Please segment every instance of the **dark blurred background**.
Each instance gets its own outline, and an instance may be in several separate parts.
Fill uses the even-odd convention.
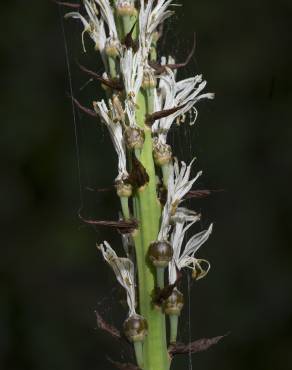
[[[181,158],[190,159],[192,153],[198,157],[195,170],[204,169],[204,174],[198,187],[225,190],[192,205],[203,213],[202,228],[214,221],[214,234],[199,254],[211,261],[212,269],[207,278],[191,286],[191,315],[186,304],[179,339],[188,341],[190,325],[192,339],[230,333],[219,345],[192,358],[194,369],[247,370],[287,370],[292,368],[291,226],[292,132],[291,127],[292,67],[292,5],[290,0],[265,1],[185,0],[174,19],[167,24],[161,47],[182,61],[191,47],[193,31],[197,32],[197,47],[195,57],[180,77],[203,72],[210,91],[216,92],[216,101],[199,105],[199,118],[195,127],[176,129],[170,140],[175,140],[176,154]],[[116,158],[106,131],[101,129],[96,122],[83,114],[76,112],[77,152],[71,104],[62,25],[63,9],[48,1],[5,1],[1,6],[1,124],[0,147],[1,153],[0,210],[1,214],[0,307],[0,369],[7,370],[88,370],[114,368],[105,357],[123,361],[132,361],[127,350],[96,329],[94,310],[98,310],[109,322],[121,327],[125,312],[117,303],[120,294],[110,270],[102,261],[94,243],[107,239],[119,248],[119,237],[108,230],[84,226],[78,219],[79,207],[85,217],[116,219],[119,206],[114,193],[92,192],[85,187],[102,188],[110,186],[116,173]],[[77,68],[76,60],[100,72],[101,65],[91,51],[91,43],[87,41],[88,54],[81,53],[80,26],[72,21],[64,22],[74,95],[89,107],[91,99],[102,98],[102,91],[94,82],[86,85],[87,79]],[[191,369],[188,358],[181,358],[172,369]]]

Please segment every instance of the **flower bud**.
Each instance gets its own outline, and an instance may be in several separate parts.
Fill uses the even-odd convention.
[[[117,0],[116,3],[116,9],[118,16],[133,16],[137,14],[137,10],[135,9],[133,1],[129,0]]]
[[[117,195],[122,198],[127,198],[131,197],[132,193],[132,185],[128,183],[122,182],[124,181],[118,181],[116,185]]]
[[[145,139],[145,134],[143,130],[137,127],[138,128],[130,127],[129,127],[125,130],[124,135],[125,143],[129,149],[142,149]]]
[[[130,342],[136,342],[140,341],[140,342],[144,341],[146,334],[147,336],[147,331],[148,327],[147,322],[145,318],[137,314],[135,314],[126,319],[126,320],[123,325],[124,331],[124,332],[126,336]]]
[[[165,314],[170,315],[175,315],[179,316],[183,307],[184,303],[184,298],[182,293],[175,288],[172,292],[172,293],[164,302],[164,310]]]
[[[158,268],[165,268],[171,260],[173,255],[173,251],[172,247],[170,243],[166,241],[156,241],[152,243],[151,242],[149,249],[149,253],[148,251],[149,258],[153,265]]]
[[[172,157],[172,150],[170,145],[161,143],[157,144],[154,143],[153,154],[154,160],[156,165],[161,166],[168,164],[171,161]]]

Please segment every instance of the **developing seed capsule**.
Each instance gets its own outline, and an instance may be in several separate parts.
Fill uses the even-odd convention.
[[[118,16],[133,16],[137,14],[137,11],[134,6],[134,1],[132,0],[117,0],[116,3],[116,9]]]
[[[158,144],[154,143],[153,152],[153,157],[156,165],[161,166],[168,164],[171,161],[172,157],[172,150],[170,145],[161,143]]]
[[[156,79],[153,72],[150,68],[148,68],[144,71],[143,75],[142,86],[145,90],[149,89],[153,89],[156,87],[157,83]]]
[[[131,197],[132,193],[132,185],[128,183],[122,182],[124,181],[120,181],[116,183],[116,185],[117,195],[122,198],[127,198]]]
[[[124,122],[125,120],[125,114],[123,109],[122,104],[118,95],[117,94],[113,94],[111,102],[111,109],[113,112],[114,113],[113,118],[116,123],[116,121],[120,121]]]
[[[123,325],[124,331],[125,334],[129,341],[134,343],[140,341],[140,342],[144,341],[146,334],[147,336],[147,331],[148,327],[146,319],[140,315],[136,314],[135,314],[126,319]]]
[[[151,242],[149,249],[149,253],[148,251],[149,258],[153,265],[157,268],[165,268],[171,260],[173,255],[173,251],[172,247],[170,243],[166,241],[156,241],[152,243]]]
[[[115,58],[119,55],[119,42],[120,41],[109,38],[110,39],[107,39],[105,46],[105,51],[106,55],[110,57]]]
[[[139,128],[128,127],[125,131],[124,134],[125,143],[129,149],[142,149],[145,139],[145,134],[143,130]]]
[[[175,288],[172,293],[164,302],[164,312],[168,315],[175,315],[179,316],[183,307],[184,303],[184,298],[182,293]]]

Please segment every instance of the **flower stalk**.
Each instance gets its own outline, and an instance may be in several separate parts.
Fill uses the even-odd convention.
[[[84,27],[81,36],[83,50],[86,51],[86,34],[93,42],[93,48],[99,53],[106,69],[102,76],[83,68],[106,86],[106,99],[93,102],[94,112],[107,128],[118,158],[118,174],[114,180],[122,211],[122,218],[126,221],[137,221],[138,228],[122,237],[126,257],[118,257],[114,249],[106,242],[98,246],[105,260],[112,269],[118,281],[126,291],[129,311],[124,323],[124,333],[129,342],[133,344],[137,365],[143,370],[170,370],[171,358],[168,352],[168,344],[176,342],[179,318],[183,307],[183,295],[177,288],[179,271],[190,269],[194,279],[198,280],[206,275],[210,266],[208,261],[196,258],[195,254],[211,234],[212,225],[206,230],[194,235],[186,242],[186,232],[200,219],[200,215],[180,206],[202,172],[191,178],[192,161],[188,166],[173,157],[172,149],[167,140],[169,132],[173,125],[185,123],[187,115],[197,117],[196,104],[203,99],[213,99],[214,95],[210,93],[201,93],[207,84],[200,74],[177,82],[175,61],[170,57],[157,60],[157,43],[160,36],[162,23],[174,13],[173,0],[82,0],[86,14],[76,11],[66,14],[66,18],[78,19]],[[172,290],[159,305],[154,303],[153,297],[157,291],[164,292],[165,280]],[[166,202],[159,198],[161,182],[167,195]],[[166,323],[166,315],[169,319],[170,338],[167,338]],[[130,249],[133,244],[135,254],[134,259]],[[189,123],[193,124],[195,120],[191,119]]]

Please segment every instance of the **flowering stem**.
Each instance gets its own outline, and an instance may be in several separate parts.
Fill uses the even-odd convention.
[[[151,131],[145,124],[145,115],[147,112],[145,95],[140,93],[138,98],[137,121],[140,127],[145,130],[145,142],[141,152],[140,161],[145,168],[149,176],[149,183],[138,190],[134,198],[134,212],[139,224],[139,230],[136,231],[134,237],[138,270],[139,290],[139,305],[140,313],[144,316],[148,323],[148,334],[144,342],[143,349],[144,365],[143,369],[152,370],[169,370],[169,363],[167,349],[165,323],[165,315],[152,304],[152,297],[155,286],[155,270],[150,264],[148,260],[148,250],[150,243],[157,239],[161,214],[161,207],[156,195],[156,180],[154,163],[152,153],[152,144]]]

